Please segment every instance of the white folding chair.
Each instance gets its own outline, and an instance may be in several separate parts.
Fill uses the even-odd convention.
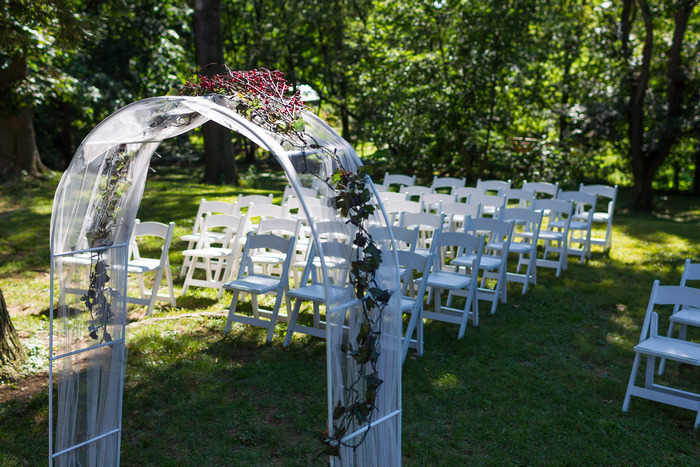
[[[478,217],[482,217],[481,205],[477,203],[476,204],[456,203],[447,203],[441,205],[441,214],[443,214],[445,222],[442,230],[447,232],[451,231],[455,232],[463,229],[465,220],[469,217],[475,218]]]
[[[319,253],[319,247],[313,242],[298,286],[289,290],[287,296],[295,301],[289,320],[288,329],[283,346],[289,346],[294,333],[298,332],[325,339],[325,321],[320,318],[320,303],[333,302],[338,298],[349,294],[353,296],[352,289],[347,282],[347,272],[338,284],[327,284],[331,296],[326,295],[326,286],[317,272],[320,268]],[[353,248],[351,244],[334,241],[322,241],[320,246],[327,268],[338,268],[345,271],[349,271],[349,264]],[[311,301],[313,305],[313,326],[300,324],[298,320],[303,301]]]
[[[482,195],[487,194],[483,188],[471,187],[454,187],[451,193],[455,198],[457,202],[462,203],[466,203],[470,195],[477,194]]]
[[[419,235],[417,245],[413,251],[424,256],[429,255],[430,246],[432,239],[437,231],[443,228],[444,220],[444,215],[440,214],[416,213],[402,212],[400,216],[399,226],[408,228],[415,227],[419,228]]]
[[[242,210],[247,208],[253,204],[259,205],[268,204],[274,204],[273,199],[273,194],[266,195],[240,195],[234,203],[235,207],[232,214],[236,215],[240,215],[242,212]]]
[[[501,210],[499,219],[504,220],[511,220],[515,221],[512,239],[510,246],[510,253],[518,254],[518,262],[515,271],[508,271],[506,274],[506,281],[521,283],[523,284],[522,293],[526,293],[529,283],[536,284],[536,273],[537,269],[535,266],[537,255],[537,247],[543,216],[542,211],[536,211],[530,208],[507,208]],[[525,266],[525,272],[521,274],[520,269]]]
[[[613,218],[618,188],[617,184],[613,187],[604,185],[585,185],[581,182],[579,191],[596,195],[598,199],[597,206],[604,206],[604,210],[599,210],[593,213],[592,224],[605,224],[605,233],[603,237],[592,235],[590,242],[593,245],[602,245],[605,251],[610,250],[612,243],[612,236]],[[585,220],[585,213],[574,215],[574,220]]]
[[[413,201],[419,201],[422,196],[426,194],[432,193],[431,187],[416,185],[413,186],[409,186],[401,188],[401,193],[405,194],[405,199]]]
[[[402,361],[405,361],[409,347],[416,349],[418,357],[423,355],[423,305],[427,281],[433,260],[431,256],[424,256],[407,250],[397,250],[399,266],[407,272],[402,278],[400,305],[401,312],[410,315],[403,337],[403,346]],[[417,291],[413,292],[417,272],[421,275],[418,282]]]
[[[420,202],[422,202],[424,212],[429,213],[440,213],[442,204],[452,203],[456,202],[456,197],[450,194],[440,193],[429,193],[423,194],[420,198]]]
[[[481,205],[482,217],[491,217],[496,218],[498,215],[498,210],[504,207],[507,201],[504,196],[484,194],[472,194],[467,200],[467,204],[477,204]]]
[[[547,198],[556,199],[559,190],[559,186],[558,182],[553,183],[547,182],[530,182],[524,181],[522,185],[522,189],[534,192],[535,198],[542,199]]]
[[[506,283],[507,261],[511,243],[514,222],[490,218],[469,218],[465,221],[464,232],[476,236],[481,236],[485,238],[484,250],[481,255],[478,267],[482,271],[481,282],[477,289],[477,299],[485,300],[492,302],[490,312],[494,314],[499,300],[503,303],[507,303],[507,290]],[[473,264],[475,252],[459,252],[449,265],[459,268],[463,266],[468,268]],[[448,306],[454,294],[458,296],[465,293],[459,291],[451,293],[448,299]],[[490,280],[496,281],[492,288],[487,285]]]
[[[673,337],[675,326],[679,325],[679,330],[678,339],[687,340],[687,326],[700,327],[700,302],[685,306],[675,305],[669,320],[669,325],[667,335],[669,337]],[[700,280],[700,263],[692,263],[690,259],[686,259],[679,286],[688,286],[687,281],[695,281]],[[665,359],[661,359],[659,367],[659,374],[662,374],[665,368]]]
[[[408,199],[404,193],[394,192],[386,192],[380,192],[379,195],[383,205],[384,204],[391,201],[402,201]]]
[[[634,347],[635,356],[625,397],[622,408],[622,412],[627,412],[632,396],[659,402],[686,409],[693,410],[696,414],[693,428],[697,429],[700,424],[700,394],[679,388],[661,385],[654,382],[655,370],[655,363],[657,358],[675,361],[685,365],[700,366],[700,344],[664,336],[658,335],[658,323],[659,317],[654,307],[668,305],[686,307],[700,303],[700,289],[678,286],[661,286],[657,279],[653,285],[643,324],[639,343]],[[647,357],[647,363],[644,375],[644,384],[639,387],[636,383],[642,356]]]
[[[505,208],[530,208],[531,210],[535,197],[534,192],[528,190],[512,188],[502,190],[501,195],[506,197],[506,203]]]
[[[432,192],[436,192],[441,189],[447,189],[446,193],[451,193],[454,188],[464,187],[466,184],[466,177],[461,178],[449,177],[441,177],[435,176],[431,185]]]
[[[476,187],[484,190],[486,194],[503,195],[503,192],[511,188],[511,180],[484,180],[478,179],[477,182]]]
[[[423,213],[422,203],[408,200],[403,201],[391,201],[384,203],[384,209],[392,225],[396,224],[398,221],[402,212],[415,213]]]
[[[235,274],[233,257],[239,242],[239,234],[245,222],[245,216],[222,214],[206,214],[199,239],[195,248],[182,251],[182,255],[188,255],[193,258],[187,271],[182,294],[184,295],[191,286],[219,289],[219,299],[223,291],[222,285],[228,281],[231,274]],[[222,246],[214,246],[211,240],[210,232],[219,231],[224,233],[224,237],[221,241]],[[198,260],[204,264],[205,279],[194,277],[195,272]]]
[[[233,291],[233,295],[223,334],[229,333],[233,322],[238,322],[250,325],[263,327],[268,330],[266,341],[271,342],[274,335],[274,328],[279,318],[279,311],[289,286],[289,269],[294,256],[294,249],[295,237],[286,238],[268,234],[255,234],[249,231],[247,238],[237,279],[224,284],[222,288]],[[259,250],[284,256],[281,273],[277,276],[256,273],[253,258],[253,253]],[[239,296],[242,292],[251,294],[253,317],[236,313]],[[258,305],[258,295],[271,294],[276,297],[272,309],[261,309]],[[287,298],[287,312],[291,309]]]
[[[593,219],[593,215],[595,211],[597,196],[594,194],[585,193],[578,191],[562,191],[560,190],[556,198],[573,203],[573,215],[569,224],[569,232],[568,255],[580,256],[580,263],[583,264],[586,259],[590,259],[591,253],[591,242]],[[581,245],[577,248],[575,245]]]
[[[295,239],[295,245],[299,237],[301,222],[297,220],[282,218],[262,218],[255,229],[255,233],[259,235],[264,234],[269,234],[278,236],[289,239],[291,238]],[[272,251],[257,251],[253,250],[250,257],[254,265],[262,267],[260,272],[267,274],[273,274],[273,270],[280,270],[281,266],[288,255]],[[296,261],[299,257],[295,246],[295,254],[291,261]]]
[[[200,202],[191,233],[180,237],[180,240],[188,243],[185,249],[192,249],[199,239],[201,228],[205,213],[220,214],[233,214],[235,209],[235,205],[226,201],[212,200],[208,201],[203,197]],[[185,256],[179,275],[183,277],[190,263],[191,257]],[[212,232],[212,241],[215,243],[224,237],[216,232]]]
[[[566,270],[568,261],[568,247],[569,225],[573,210],[573,204],[564,200],[550,199],[536,199],[534,203],[534,210],[542,212],[543,216],[539,238],[544,244],[544,249],[542,257],[538,257],[536,261],[536,267],[541,267],[552,268],[556,270],[556,277],[560,276],[562,270]],[[557,260],[551,259],[551,254],[557,254]]]
[[[391,174],[386,171],[382,184],[389,190],[392,185],[399,185],[397,190],[401,193],[403,188],[415,185],[416,177],[415,175],[411,176],[400,174]]]
[[[471,319],[474,325],[478,325],[478,301],[476,297],[476,291],[478,280],[478,268],[485,239],[461,232],[447,232],[437,231],[431,247],[432,265],[426,284],[435,294],[434,311],[423,310],[423,318],[431,319],[459,325],[458,340],[463,337],[468,320]],[[472,265],[468,268],[464,268],[464,272],[455,271],[445,265],[444,259],[449,255],[448,250],[457,249],[465,254],[474,253],[474,259]],[[449,292],[466,291],[465,303],[462,309],[442,305],[441,292],[444,290]]]
[[[167,225],[157,222],[141,222],[137,220],[132,231],[130,246],[130,257],[127,268],[128,273],[137,275],[139,287],[140,297],[127,296],[127,302],[147,306],[146,316],[150,316],[156,300],[167,301],[172,307],[176,306],[172,277],[168,255],[175,226],[173,222]],[[163,240],[159,258],[150,258],[142,256],[138,243],[146,237],[155,237]],[[149,293],[143,276],[148,273],[155,273],[154,283]],[[164,275],[165,276],[168,293],[164,295],[158,293]]]
[[[411,228],[398,226],[390,226],[396,245],[396,249],[399,251],[409,251],[414,252],[418,242],[419,234],[419,228],[415,226]]]

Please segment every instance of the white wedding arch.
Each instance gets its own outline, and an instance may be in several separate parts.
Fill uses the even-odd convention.
[[[313,187],[327,208],[310,210],[303,205],[314,240],[320,241],[315,226],[319,221],[344,220],[333,206],[334,191],[326,181],[338,169],[355,172],[362,164],[352,147],[314,114],[303,111],[305,147],[292,146],[279,136],[239,114],[228,98],[213,95],[201,97],[168,96],[145,99],[126,106],[105,119],[85,138],[64,174],[55,195],[51,223],[51,305],[49,424],[49,465],[88,465],[115,466],[119,464],[122,417],[123,384],[126,364],[126,268],[129,238],[144,190],[150,160],[160,142],[212,121],[243,135],[274,155],[284,170],[291,186],[299,193],[301,187]],[[401,314],[398,307],[397,293],[381,315],[381,354],[376,366],[382,383],[376,399],[371,425],[355,423],[343,438],[347,441],[367,436],[357,449],[341,447],[341,457],[330,457],[333,465],[390,466],[401,465]],[[354,361],[340,348],[354,334],[351,329],[361,307],[350,286],[346,295],[337,295],[327,304],[327,346],[328,430],[333,431],[333,408],[346,398],[344,390],[357,375]],[[379,207],[366,224],[383,255],[377,278],[384,290],[397,290],[399,283],[397,260],[387,218],[375,191],[372,202]],[[348,271],[327,267],[320,252],[325,287],[344,282]]]

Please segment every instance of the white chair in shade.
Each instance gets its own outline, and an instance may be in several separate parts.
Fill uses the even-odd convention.
[[[523,181],[522,189],[534,192],[535,198],[542,199],[550,198],[552,199],[556,199],[559,190],[559,186],[558,182],[553,183],[547,182],[533,182]]]
[[[410,315],[404,332],[403,339],[402,361],[404,362],[409,348],[415,348],[419,357],[423,354],[423,305],[428,276],[433,261],[431,256],[423,256],[411,251],[399,250],[397,253],[399,266],[407,272],[402,277],[400,304],[401,313]],[[414,285],[417,273],[421,275],[417,288],[414,292]]]
[[[590,240],[591,245],[600,245],[604,247],[604,251],[610,250],[612,243],[612,239],[613,217],[618,189],[617,184],[613,187],[604,185],[585,185],[581,183],[578,191],[597,195],[597,202],[598,210],[593,213],[593,224],[604,224],[605,233],[602,237],[593,235]],[[575,220],[585,220],[587,212],[573,216]]]
[[[498,210],[504,207],[507,200],[504,196],[484,194],[474,194],[469,196],[467,203],[470,204],[477,204],[481,205],[482,217],[498,217]]]
[[[454,197],[455,195],[456,202],[463,203],[467,203],[469,196],[474,195],[485,195],[486,193],[484,189],[475,187],[454,187],[451,193]]]
[[[481,236],[485,238],[484,250],[481,254],[478,268],[482,271],[481,282],[477,289],[477,299],[491,302],[490,314],[495,314],[498,302],[507,303],[506,273],[507,269],[507,263],[512,237],[514,221],[489,218],[469,218],[465,221],[464,232],[477,236]],[[475,256],[475,252],[463,252],[459,251],[449,265],[457,267],[471,267]],[[448,301],[449,306],[452,296],[461,294],[465,292],[452,292]],[[486,285],[490,279],[496,282],[492,288]]]
[[[669,306],[688,307],[700,302],[700,289],[681,286],[661,286],[657,279],[653,285],[643,324],[639,342],[634,348],[635,356],[622,408],[623,413],[628,411],[632,396],[659,402],[691,410],[696,413],[694,424],[694,429],[700,427],[700,394],[691,392],[687,389],[662,385],[655,382],[655,364],[657,359],[663,359],[693,366],[700,366],[700,345],[699,343],[658,335],[658,328],[659,317],[655,306]],[[637,378],[641,364],[642,357],[646,357],[646,366],[643,385],[637,385]]]
[[[476,187],[482,189],[488,194],[493,194],[502,195],[504,191],[511,188],[511,180],[484,180],[478,179],[477,182]]]
[[[534,192],[528,190],[512,188],[501,191],[501,196],[505,196],[507,201],[506,202],[505,208],[527,208],[531,209],[535,198]]]
[[[579,256],[581,265],[587,259],[591,258],[591,243],[593,220],[593,215],[595,211],[597,198],[595,194],[584,193],[579,191],[560,191],[557,196],[557,199],[565,200],[573,204],[573,215],[569,224],[569,228],[568,255]]]
[[[404,193],[396,192],[392,192],[386,191],[384,192],[379,192],[379,197],[383,204],[392,201],[402,201],[408,199]]]
[[[188,288],[192,286],[219,289],[219,299],[223,292],[222,285],[228,281],[232,274],[235,274],[233,256],[239,242],[239,234],[245,222],[245,216],[241,216],[226,214],[206,214],[199,239],[194,249],[183,250],[182,254],[194,258],[188,267],[183,287],[183,295],[187,293]],[[211,232],[221,232],[225,235],[218,246],[211,241]],[[204,278],[195,277],[195,271],[198,261],[204,265]]]
[[[289,290],[287,296],[295,301],[289,320],[288,329],[283,346],[289,346],[294,333],[298,332],[325,339],[325,330],[326,322],[320,317],[320,305],[329,302],[333,302],[339,297],[350,296],[355,297],[347,280],[347,271],[349,271],[349,260],[352,254],[352,245],[335,241],[321,241],[321,247],[326,265],[329,269],[340,269],[344,271],[343,276],[338,283],[327,285],[330,295],[326,295],[326,285],[322,282],[317,270],[320,266],[319,259],[318,245],[312,242],[302,276],[298,286]],[[301,309],[301,305],[305,300],[313,303],[313,323],[311,326],[298,322]]]
[[[443,227],[444,221],[444,217],[442,214],[416,213],[402,212],[400,217],[399,224],[400,227],[415,228],[419,228],[419,235],[416,247],[414,247],[413,251],[424,256],[429,255],[430,245],[435,233]]]
[[[536,199],[534,203],[534,210],[542,212],[543,216],[539,238],[544,244],[543,256],[536,259],[536,267],[541,267],[552,268],[556,270],[556,277],[560,276],[562,270],[566,270],[568,261],[568,248],[569,226],[573,211],[573,204],[567,201],[554,199]],[[556,259],[552,259],[552,255],[556,255]],[[519,264],[523,264],[522,258]]]
[[[172,307],[176,306],[172,277],[168,255],[175,226],[172,222],[167,225],[157,222],[141,222],[137,219],[132,232],[130,247],[130,257],[127,268],[128,273],[136,275],[138,280],[140,297],[127,296],[127,302],[147,306],[146,316],[150,316],[156,300],[167,301]],[[139,248],[139,243],[147,237],[156,238],[162,240],[159,258],[144,257]],[[144,276],[150,273],[155,274],[153,285],[149,290],[145,283]],[[167,294],[158,294],[163,277],[165,277],[167,290]]]
[[[452,231],[454,232],[463,230],[465,220],[469,217],[475,218],[478,217],[482,217],[482,212],[481,205],[477,203],[473,204],[461,203],[447,203],[441,205],[441,212],[444,216],[445,222],[442,230],[447,232]]]
[[[200,237],[200,233],[205,213],[220,214],[233,214],[235,209],[234,204],[225,201],[213,200],[207,200],[203,197],[200,202],[191,233],[181,236],[179,239],[188,243],[185,249],[192,249]],[[185,256],[180,272],[180,276],[184,275],[191,261],[191,257]],[[212,232],[212,241],[215,243],[224,237],[216,232]]]
[[[432,243],[431,252],[433,256],[432,267],[425,285],[435,294],[434,305],[434,310],[423,310],[423,318],[431,319],[459,325],[458,340],[463,337],[467,324],[471,318],[473,325],[478,325],[478,301],[475,296],[478,282],[478,269],[485,239],[461,232],[446,232],[438,231]],[[460,272],[446,265],[444,259],[448,254],[448,250],[456,249],[466,254],[471,253],[475,255],[471,267],[465,267]],[[464,304],[462,308],[443,306],[441,295],[442,291],[452,292],[465,291]]]
[[[507,208],[500,211],[499,215],[499,219],[504,220],[511,220],[515,222],[512,240],[510,244],[510,254],[518,254],[518,261],[515,271],[507,271],[506,276],[506,282],[515,282],[523,284],[522,293],[525,294],[530,283],[536,284],[536,275],[537,269],[535,265],[537,256],[537,247],[543,216],[543,212],[527,208]],[[524,266],[525,272],[520,271]]]
[[[461,178],[451,177],[442,177],[434,176],[431,188],[433,192],[437,192],[440,190],[451,193],[453,189],[466,186],[466,177]]]
[[[274,335],[274,328],[280,317],[279,312],[289,286],[289,269],[294,256],[294,249],[295,237],[286,238],[268,234],[256,234],[249,232],[247,236],[243,255],[237,278],[223,285],[224,289],[232,291],[233,295],[224,330],[224,335],[229,332],[233,322],[237,322],[262,327],[268,330],[266,338],[267,342],[271,342]],[[254,254],[261,254],[260,251],[284,256],[280,276],[256,273],[253,259]],[[238,300],[241,293],[251,294],[253,317],[237,313]],[[276,297],[272,309],[261,309],[258,304],[258,295],[272,294]],[[287,311],[291,308],[287,298]]]
[[[384,203],[384,208],[389,220],[392,225],[397,224],[401,213],[405,212],[412,213],[423,213],[423,208],[422,203],[414,201],[405,200],[401,201],[391,201]]]
[[[398,185],[398,191],[402,193],[402,188],[411,186],[415,185],[416,177],[415,175],[411,176],[400,174],[391,174],[386,171],[382,184],[387,190],[391,189],[392,185]]]
[[[423,195],[433,193],[430,187],[423,186],[419,185],[415,185],[413,186],[403,187],[401,190],[405,197],[405,199],[413,201],[419,201]]]
[[[687,326],[700,327],[700,303],[695,303],[682,306],[678,304],[675,305],[669,318],[669,325],[667,335],[669,337],[673,337],[675,327],[679,326],[678,335],[678,339],[687,340]],[[700,280],[700,263],[693,263],[690,259],[686,259],[679,286],[688,286],[688,281],[696,281]],[[659,374],[663,373],[665,366],[665,359],[661,359],[659,367]]]
[[[422,202],[424,212],[431,213],[440,213],[442,204],[453,203],[456,201],[455,196],[450,194],[440,193],[428,193],[421,196],[419,201]]]

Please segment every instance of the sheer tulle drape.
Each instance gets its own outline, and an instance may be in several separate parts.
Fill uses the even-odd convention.
[[[52,321],[52,377],[58,385],[55,414],[52,424],[52,453],[66,452],[55,459],[58,465],[116,465],[119,461],[122,392],[125,363],[126,289],[125,265],[128,253],[126,245],[142,197],[150,161],[160,141],[186,132],[211,120],[243,135],[276,156],[295,190],[303,186],[315,189],[326,208],[314,211],[303,205],[314,239],[319,240],[314,224],[325,221],[344,221],[333,206],[334,193],[327,183],[336,168],[353,171],[361,164],[351,146],[312,113],[305,113],[305,143],[292,145],[283,137],[266,131],[234,112],[223,97],[157,97],[131,104],[110,116],[91,132],[81,145],[60,183],[55,196],[51,225],[52,264],[57,306]],[[378,394],[373,420],[387,419],[368,430],[365,441],[357,450],[344,450],[335,463],[346,465],[400,465],[400,442],[401,318],[396,301],[392,300],[382,319],[381,354],[379,361],[379,376],[384,382]],[[343,341],[354,335],[352,327],[360,310],[359,303],[353,304],[354,292],[348,287],[348,293],[327,304],[328,394],[329,414],[337,402],[345,399],[344,389],[356,370],[341,349]],[[103,343],[90,337],[90,321],[80,294],[89,287],[90,275],[98,258],[108,269],[108,298],[113,316],[106,328],[112,341]],[[398,270],[390,233],[382,210],[377,210],[367,222],[384,257],[378,276],[383,287],[392,291],[398,287]],[[114,198],[117,205],[110,207],[109,238],[98,245],[90,238],[104,211],[105,187],[117,168],[127,173]],[[326,285],[345,284],[348,272],[347,267],[329,268],[323,263],[322,268]]]

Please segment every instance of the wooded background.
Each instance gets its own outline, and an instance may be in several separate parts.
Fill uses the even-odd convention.
[[[651,210],[655,190],[700,191],[700,26],[696,0],[615,0],[423,1],[347,0],[0,0],[0,179],[65,169],[82,138],[102,119],[124,105],[143,98],[171,93],[201,69],[206,73],[222,72],[224,62],[230,69],[279,68],[293,85],[308,84],[320,98],[308,104],[357,148],[361,156],[385,170],[415,174],[428,181],[436,174],[476,178],[502,178],[555,181],[574,186],[581,180],[633,186],[636,206]],[[161,150],[165,158],[206,165],[204,180],[213,183],[238,183],[237,165],[255,163],[256,151],[242,139],[220,129],[204,129]]]

